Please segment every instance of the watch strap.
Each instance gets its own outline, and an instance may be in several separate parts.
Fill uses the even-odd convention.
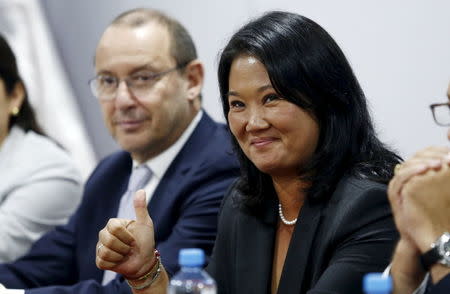
[[[434,247],[432,248],[420,256],[420,261],[425,271],[428,271],[432,265],[436,264],[442,257],[440,255],[437,247]]]

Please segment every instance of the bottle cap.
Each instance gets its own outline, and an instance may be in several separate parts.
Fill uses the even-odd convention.
[[[190,248],[188,249],[181,249],[179,252],[179,265],[182,267],[200,267],[204,265],[205,259],[204,252],[202,249],[196,248]]]
[[[365,293],[390,293],[392,289],[392,278],[389,276],[383,277],[381,273],[369,273],[364,276],[363,283],[363,289]]]

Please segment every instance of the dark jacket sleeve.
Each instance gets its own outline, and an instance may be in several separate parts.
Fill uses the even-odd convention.
[[[335,202],[330,199],[329,206],[337,206],[327,210],[336,212],[324,217],[324,222],[329,224],[322,227],[335,230],[325,242],[329,244],[321,253],[330,255],[329,262],[323,271],[318,271],[317,281],[307,293],[311,294],[328,293],[333,294],[362,293],[362,279],[365,273],[372,272],[381,272],[389,263],[398,234],[394,224],[389,203],[387,198],[385,185],[369,184],[363,181],[353,181],[348,184],[349,187],[343,189],[341,193],[351,193],[351,197],[344,197],[342,201]]]
[[[429,294],[449,294],[450,292],[450,274],[449,274],[446,276],[440,281],[431,287],[426,293]]]
[[[34,287],[56,283],[60,284],[69,283],[77,279],[76,266],[73,253],[75,244],[74,235],[75,225],[77,215],[72,216],[67,225],[60,226],[46,234],[35,243],[28,254],[13,263],[5,264],[0,264],[0,282],[6,287],[12,289],[21,289]]]
[[[240,180],[236,180],[228,189],[223,199],[220,209],[218,220],[219,225],[216,239],[210,261],[206,269],[207,272],[215,279],[218,289],[217,293],[233,293],[232,286],[229,281],[234,280],[234,269],[231,267],[226,265],[223,261],[236,258],[236,246],[234,246],[235,226],[234,222],[236,218],[233,212],[234,209],[233,204],[233,194],[236,190],[235,188]]]
[[[103,227],[109,210],[105,204],[109,204],[98,197],[111,197],[110,191],[105,192],[103,196],[99,195],[97,190],[91,191],[92,187],[103,188],[103,183],[98,183],[97,178],[104,179],[104,172],[112,170],[109,165],[113,164],[116,176],[112,181],[117,183],[119,179],[125,178],[124,172],[128,168],[118,168],[122,172],[117,172],[116,157],[123,157],[124,152],[114,155],[101,161],[85,185],[85,191],[82,202],[75,213],[69,220],[67,224],[57,227],[43,236],[35,243],[27,254],[15,262],[7,264],[0,264],[0,282],[9,289],[26,289],[25,293],[43,294],[56,293],[110,293],[131,294],[130,289],[120,277],[104,287],[100,283],[102,271],[95,267],[95,244],[97,239],[99,228]],[[86,214],[95,214],[98,219],[91,218]],[[125,159],[124,164],[131,165],[131,160]],[[115,190],[119,185],[110,185]],[[102,211],[98,210],[100,204]],[[80,231],[80,227],[84,229]]]

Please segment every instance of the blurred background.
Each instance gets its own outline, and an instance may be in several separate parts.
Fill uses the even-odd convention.
[[[30,98],[46,131],[63,145],[76,159],[82,173],[86,178],[100,158],[118,149],[104,126],[97,100],[90,93],[87,81],[94,76],[93,58],[97,42],[105,28],[115,16],[126,10],[138,7],[149,7],[161,10],[178,20],[187,27],[196,43],[200,59],[206,64],[206,82],[203,92],[203,106],[217,121],[224,121],[220,108],[216,75],[218,54],[234,31],[250,19],[268,10],[285,10],[295,12],[311,18],[323,27],[333,36],[348,58],[369,101],[376,127],[383,141],[392,146],[407,158],[416,150],[431,144],[447,145],[446,129],[434,125],[428,104],[446,101],[446,91],[450,78],[450,1],[446,0],[385,0],[371,1],[351,0],[329,1],[321,0],[310,1],[292,0],[229,0],[225,1],[205,0],[184,1],[180,0],[93,0],[0,0],[0,31],[7,36],[19,57],[21,70],[30,92]]]

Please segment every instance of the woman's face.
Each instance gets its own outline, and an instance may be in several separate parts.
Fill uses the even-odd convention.
[[[17,86],[10,95],[8,94],[5,87],[4,81],[0,77],[0,145],[9,133],[9,124],[12,111],[14,107],[20,107],[23,100],[23,95],[22,87]]]
[[[299,167],[311,158],[316,148],[319,136],[319,127],[313,116],[298,106],[280,97],[273,88],[264,65],[255,58],[248,55],[239,55],[232,63],[230,71],[228,99],[229,107],[228,118],[231,131],[237,140],[242,150],[258,169],[273,176],[297,176]]]

